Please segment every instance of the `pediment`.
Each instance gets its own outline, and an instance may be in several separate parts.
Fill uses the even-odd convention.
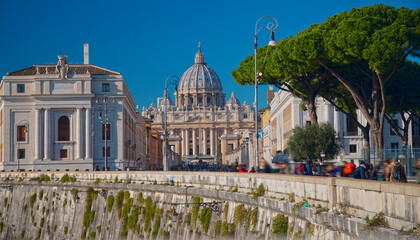
[[[204,117],[198,116],[199,117],[195,117],[190,119],[185,122],[189,123],[213,123],[215,122],[209,119]]]

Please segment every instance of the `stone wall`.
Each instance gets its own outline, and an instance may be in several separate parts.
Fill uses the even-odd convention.
[[[57,172],[33,173],[4,173],[0,175],[0,239],[74,239],[89,238],[104,239],[137,238],[144,239],[163,238],[178,239],[212,239],[226,236],[233,239],[272,239],[276,230],[286,230],[288,238],[305,237],[312,239],[410,239],[413,235],[401,235],[400,228],[407,230],[420,223],[418,219],[420,202],[420,185],[397,184],[339,178],[308,177],[267,174],[253,174],[198,172]],[[366,225],[366,221],[361,219],[367,215],[371,216],[382,211],[392,228],[380,228],[375,231],[362,230]],[[218,201],[222,202],[220,215],[208,210],[203,206],[190,204],[195,201],[209,202]],[[66,173],[70,178],[64,184],[61,180]],[[110,195],[114,197],[114,205],[109,205]],[[279,225],[279,220],[285,220],[287,224]],[[49,177],[40,179],[41,173]],[[184,204],[176,204],[190,202],[188,207]],[[264,194],[258,196],[262,189]]]

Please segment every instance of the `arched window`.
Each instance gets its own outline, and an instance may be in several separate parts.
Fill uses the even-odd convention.
[[[64,116],[63,116],[59,118],[58,123],[58,141],[70,141],[70,121],[68,117]]]

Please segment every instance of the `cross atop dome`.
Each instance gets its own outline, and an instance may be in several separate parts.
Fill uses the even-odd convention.
[[[204,56],[201,51],[201,42],[199,42],[198,51],[196,54],[195,59],[195,64],[205,64],[205,61]]]

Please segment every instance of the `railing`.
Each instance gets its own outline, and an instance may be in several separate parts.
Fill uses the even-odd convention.
[[[395,161],[399,159],[406,168],[407,175],[410,177],[413,176],[413,172],[416,167],[417,162],[420,158],[420,148],[414,148],[408,147],[404,149],[402,148],[395,148],[373,149],[363,149],[363,159],[365,162],[369,162],[374,165],[378,162],[384,161],[388,159]]]

